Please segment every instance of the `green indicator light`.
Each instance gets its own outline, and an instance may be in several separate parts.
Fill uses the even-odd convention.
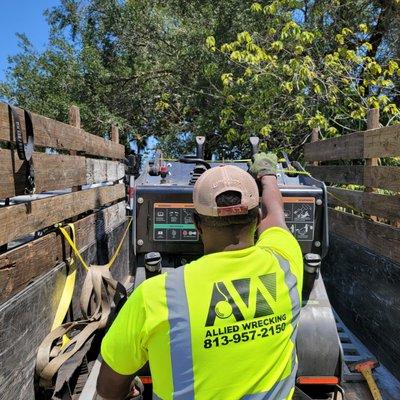
[[[157,229],[183,229],[192,230],[196,229],[195,225],[193,224],[154,224],[154,228]]]

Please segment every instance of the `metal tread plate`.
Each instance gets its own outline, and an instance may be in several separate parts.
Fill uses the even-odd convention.
[[[333,310],[340,339],[343,350],[344,358],[344,367],[343,380],[349,389],[346,388],[346,393],[352,386],[356,386],[356,383],[366,382],[361,374],[352,372],[349,369],[348,364],[370,358],[376,358],[350,330],[346,326],[335,311]],[[383,400],[400,400],[400,382],[382,365],[374,370],[374,376],[378,386],[382,393]],[[349,399],[358,398],[349,396]]]

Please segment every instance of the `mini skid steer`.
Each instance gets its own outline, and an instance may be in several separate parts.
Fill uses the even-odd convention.
[[[336,399],[342,390],[340,385],[343,377],[343,352],[338,335],[334,316],[320,272],[322,261],[328,250],[328,221],[327,192],[324,183],[313,178],[305,171],[298,162],[291,162],[285,153],[285,160],[278,164],[278,184],[284,200],[284,209],[287,226],[300,243],[304,259],[304,273],[303,302],[297,339],[297,349],[299,365],[296,381],[296,397],[304,399]],[[194,185],[199,176],[208,169],[225,163],[217,161],[210,162],[204,161],[204,152],[205,138],[199,135],[196,139],[196,155],[184,157],[176,161],[166,162],[158,151],[142,173],[135,181],[131,180],[131,205],[133,217],[135,222],[132,234],[133,249],[136,262],[136,274],[135,287],[145,280],[158,274],[183,265],[202,256],[203,252],[202,243],[193,223],[193,213],[192,194]],[[151,377],[147,366],[139,374],[145,386],[145,398],[151,398]],[[250,140],[253,154],[258,152],[258,138],[253,136]],[[245,162],[235,162],[235,165],[247,171],[249,165]]]

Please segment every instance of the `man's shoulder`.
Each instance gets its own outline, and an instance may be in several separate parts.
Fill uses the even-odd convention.
[[[150,278],[149,278],[145,280],[140,284],[136,290],[140,290],[141,292],[146,293],[157,291],[158,291],[164,287],[165,287],[166,273],[163,273]]]
[[[292,234],[289,230],[278,227],[271,227],[260,234],[258,241],[257,240],[256,246],[260,248],[271,252],[277,254],[281,257],[288,260],[292,264],[296,264],[299,271],[302,271],[302,267],[303,261],[302,252],[299,244],[296,238]]]
[[[281,227],[275,226],[273,226],[266,229],[262,232],[260,233],[257,242],[257,244],[263,243],[262,242],[267,239],[273,237],[273,238],[277,237],[285,239],[294,238],[291,232],[287,229]]]
[[[145,280],[138,286],[142,291],[147,293],[162,290],[164,290],[168,281],[172,280],[176,280],[181,277],[183,278],[186,269],[196,264],[198,260],[196,260],[189,263],[176,268],[168,268],[167,270],[160,274]]]

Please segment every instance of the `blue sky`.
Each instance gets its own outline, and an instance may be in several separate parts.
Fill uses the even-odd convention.
[[[42,49],[46,45],[49,33],[48,26],[43,13],[46,9],[59,4],[59,0],[12,0],[8,1],[1,1],[0,16],[0,81],[4,80],[7,63],[7,56],[18,53],[17,39],[15,35],[16,32],[25,33],[37,49]]]

